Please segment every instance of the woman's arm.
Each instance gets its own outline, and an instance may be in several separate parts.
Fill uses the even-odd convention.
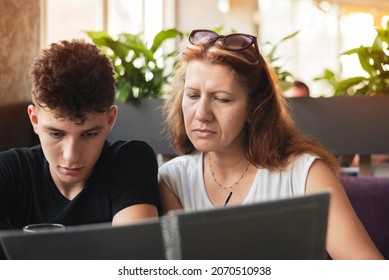
[[[375,246],[359,219],[354,211],[345,191],[340,181],[335,173],[321,160],[315,160],[309,170],[306,185],[306,194],[310,194],[329,190],[331,192],[327,236],[327,251],[333,259],[383,259],[382,255]]]

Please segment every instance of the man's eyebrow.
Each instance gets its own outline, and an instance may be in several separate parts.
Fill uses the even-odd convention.
[[[55,127],[49,125],[45,125],[42,127],[46,130],[61,132],[65,132],[64,131]]]
[[[87,132],[92,131],[100,130],[104,127],[101,125],[96,125],[96,126],[89,128],[83,131],[83,132]]]
[[[44,127],[43,125],[44,129],[52,131],[60,132],[65,133],[65,131],[49,125],[45,125]],[[83,133],[91,131],[101,130],[104,127],[100,125],[95,125],[97,126],[94,126],[90,128],[83,130]]]

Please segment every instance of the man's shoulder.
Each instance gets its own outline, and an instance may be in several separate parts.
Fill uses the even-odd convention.
[[[0,152],[0,159],[13,160],[39,160],[43,158],[43,153],[42,149],[40,145],[39,145],[32,147],[16,148],[12,148],[8,150]]]
[[[120,169],[125,168],[125,166],[130,167],[138,166],[139,167],[144,166],[157,165],[156,156],[152,148],[145,142],[135,140],[137,141],[117,141],[111,143],[107,142],[103,150],[103,152],[99,160],[100,164],[107,167],[107,165],[113,168],[118,168],[118,165],[123,167],[119,168]]]
[[[36,146],[29,148],[13,148],[6,151],[0,152],[0,167],[3,171],[7,170],[11,172],[20,172],[25,174],[28,170],[42,170],[45,160],[42,150],[40,146]]]
[[[105,149],[106,153],[115,155],[130,154],[135,155],[133,154],[152,152],[154,153],[153,150],[150,145],[143,141],[135,140],[131,140],[133,141],[116,141],[111,143],[107,142]]]

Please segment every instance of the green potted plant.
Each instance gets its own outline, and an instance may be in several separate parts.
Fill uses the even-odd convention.
[[[274,70],[280,82],[281,90],[287,90],[291,85],[295,79],[294,75],[290,72],[284,69],[285,68],[281,65],[279,63],[281,57],[277,56],[278,49],[281,44],[286,41],[291,39],[300,33],[300,29],[282,38],[279,42],[276,43],[266,42],[260,46],[264,50],[264,54],[268,61],[270,65]]]
[[[104,31],[88,31],[87,34],[102,51],[109,56],[113,63],[115,72],[115,78],[117,83],[116,94],[116,98],[123,102],[148,98],[159,98],[163,93],[163,87],[167,84],[171,74],[169,70],[173,67],[165,67],[175,54],[175,50],[164,54],[161,48],[166,40],[182,38],[183,34],[175,29],[163,30],[156,34],[150,47],[147,46],[147,42],[143,41],[143,33],[134,34],[126,33],[121,33],[115,38]]]
[[[332,88],[333,96],[329,98],[323,97],[304,100],[292,100],[295,119],[302,130],[318,138],[335,153],[341,155],[360,155],[359,165],[360,169],[359,175],[372,175],[370,154],[388,154],[389,128],[386,121],[389,117],[389,31],[389,23],[384,30],[377,30],[377,35],[370,46],[362,46],[345,51],[340,55],[357,55],[361,67],[366,75],[341,79],[331,70],[325,69],[323,75],[313,80],[324,80]]]
[[[378,95],[385,95],[389,94],[389,21],[385,29],[381,30],[377,29],[377,34],[373,42],[370,46],[362,46],[344,52],[340,55],[350,55],[357,54],[361,68],[365,71],[366,75],[364,76],[358,76],[345,79],[338,79],[332,71],[328,69],[325,70],[324,74],[320,77],[315,78],[315,80],[324,80],[333,87],[334,96],[340,96],[345,95],[349,96],[358,95],[365,95],[369,96]]]
[[[171,149],[165,144],[166,140],[162,136],[163,127],[160,115],[160,108],[164,91],[164,87],[167,86],[173,69],[173,62],[176,50],[165,53],[162,48],[166,41],[182,39],[184,34],[175,29],[167,29],[159,32],[154,37],[151,45],[147,44],[143,38],[143,33],[134,34],[126,33],[120,34],[115,38],[106,32],[102,31],[95,32],[91,31],[86,32],[96,45],[112,60],[115,72],[116,86],[116,102],[119,112],[115,125],[108,137],[109,141],[122,140],[133,140],[133,139],[146,141],[156,152],[167,154],[172,153]]]

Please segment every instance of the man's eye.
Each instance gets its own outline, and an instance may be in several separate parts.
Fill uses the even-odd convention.
[[[61,138],[63,135],[63,133],[59,132],[51,132],[48,134],[54,138]]]
[[[86,132],[85,134],[84,132],[84,137],[87,138],[92,138],[96,136],[97,136],[98,133],[96,132]]]

